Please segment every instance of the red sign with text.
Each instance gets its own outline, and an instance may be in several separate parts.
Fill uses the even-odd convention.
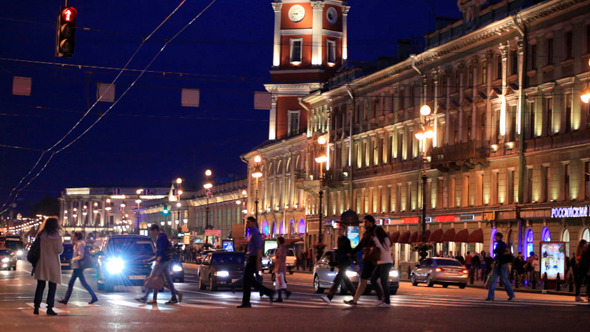
[[[420,218],[418,217],[411,217],[407,218],[403,218],[402,220],[402,224],[418,224],[420,222]]]
[[[434,220],[434,222],[440,222],[438,223],[447,222],[454,222],[455,220],[455,216],[451,215],[447,215],[445,216],[436,216]]]

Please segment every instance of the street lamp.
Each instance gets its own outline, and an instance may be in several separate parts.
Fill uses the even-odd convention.
[[[205,190],[206,200],[206,220],[204,229],[206,229],[209,224],[209,198],[211,195],[211,189],[213,185],[210,180],[210,176],[212,175],[212,171],[208,169],[205,171],[206,181],[203,186]]]
[[[427,147],[426,140],[434,138],[434,131],[428,125],[427,117],[429,117],[431,113],[431,109],[428,105],[424,105],[420,107],[421,121],[421,130],[415,134],[416,139],[422,142],[423,149],[422,158],[422,177],[421,175],[422,183],[422,217],[421,221],[422,237],[421,241],[426,243],[425,235],[426,237],[426,206],[427,208],[426,197],[427,174],[426,170],[427,156]],[[425,248],[424,250],[420,250],[421,261],[427,256]]]
[[[258,219],[258,202],[259,204],[258,195],[258,188],[259,178],[263,176],[260,163],[261,163],[261,156],[257,155],[256,155],[253,160],[254,160],[254,169],[252,173],[252,178],[253,176],[256,180],[255,187],[255,217],[257,221]]]
[[[315,162],[319,164],[320,177],[319,175],[319,204],[318,209],[319,207],[318,214],[319,229],[318,244],[318,257],[321,257],[323,253],[323,248],[322,246],[323,242],[322,223],[323,225],[322,216],[323,189],[323,164],[328,160],[326,155],[323,151],[319,156],[315,158]],[[322,136],[318,138],[318,144],[322,147],[326,142],[325,138]]]

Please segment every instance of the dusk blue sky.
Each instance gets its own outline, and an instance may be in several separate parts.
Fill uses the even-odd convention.
[[[202,183],[205,169],[211,169],[216,179],[246,177],[246,166],[239,157],[268,138],[268,111],[253,110],[253,92],[264,90],[263,84],[269,82],[272,54],[273,22],[274,16],[270,0],[217,0],[207,11],[166,47],[147,72],[120,102],[85,136],[54,157],[42,173],[20,195],[16,203],[24,209],[48,194],[57,197],[65,187],[108,186],[167,186],[175,178],[182,177],[193,183]],[[0,182],[0,206],[6,202],[9,192],[32,167],[42,151],[48,149],[71,128],[96,99],[96,82],[111,82],[143,40],[182,1],[115,1],[111,0],[91,1],[72,0],[68,3],[78,10],[75,54],[71,59],[54,57],[57,12],[64,1],[5,1],[0,16]],[[379,56],[396,56],[396,39],[414,37],[421,41],[425,32],[434,30],[434,16],[460,17],[455,0],[351,0],[349,18],[349,58],[351,62],[375,60]],[[128,68],[142,69],[169,38],[175,34],[206,6],[211,0],[186,0],[175,15],[144,45]],[[195,88],[201,91],[200,108],[180,107],[180,88]],[[13,76],[32,77],[32,96],[15,96],[11,94]],[[79,127],[85,129],[112,104],[101,102]],[[137,76],[138,71],[124,73],[116,87],[117,98]],[[60,66],[61,62],[80,66]],[[83,130],[75,130],[72,139]]]

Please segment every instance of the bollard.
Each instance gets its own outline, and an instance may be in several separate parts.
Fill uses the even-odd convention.
[[[533,272],[531,272],[532,280],[532,289],[536,289],[536,274],[533,270]]]
[[[412,267],[408,266],[407,274],[407,278],[410,279],[411,273],[411,268]]]
[[[470,282],[471,285],[475,284],[474,283],[474,277],[475,269],[472,267],[469,272]]]
[[[573,273],[571,274],[570,275],[568,283],[569,287],[569,292],[574,292],[574,285],[575,281],[574,280]]]
[[[547,280],[547,275],[546,271],[543,275],[543,281],[544,287],[543,285],[543,290],[547,290],[548,289]]]
[[[519,288],[519,281],[518,272],[515,277],[515,287],[514,287],[515,289]]]

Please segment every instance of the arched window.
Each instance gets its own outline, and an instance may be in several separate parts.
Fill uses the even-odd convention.
[[[590,232],[586,227],[582,232],[582,239],[586,240],[586,241],[590,242]]]
[[[275,234],[277,234],[277,226],[275,221],[272,225],[272,232],[273,236]]]
[[[268,235],[269,233],[269,226],[267,221],[265,219],[263,222],[262,231],[263,229],[263,234],[264,234]]]
[[[526,233],[525,240],[525,245],[526,251],[524,254],[525,257],[529,257],[531,252],[534,252],[534,234],[532,230],[530,229],[528,229]]]
[[[551,241],[551,235],[549,229],[546,227],[544,227],[542,231],[542,235],[541,237],[542,241]]]
[[[302,234],[306,233],[306,224],[304,218],[300,219],[298,226],[298,233]]]
[[[284,220],[281,220],[280,223],[280,234],[286,234],[285,228],[285,224]]]
[[[566,257],[570,257],[570,234],[568,229],[566,228],[565,228],[562,233],[561,241],[565,242],[566,244]]]
[[[494,257],[494,250],[496,246],[497,243],[495,241],[495,236],[498,231],[497,232],[497,228],[493,228],[491,233],[490,244],[489,255],[492,257]]]
[[[293,219],[290,220],[289,234],[293,234],[295,231],[295,223]]]

